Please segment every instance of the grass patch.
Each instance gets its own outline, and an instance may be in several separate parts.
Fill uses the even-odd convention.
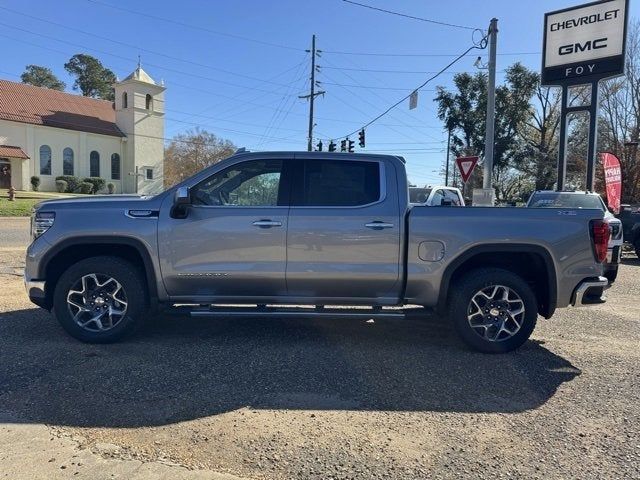
[[[68,193],[46,192],[22,191],[16,191],[15,194],[16,198],[43,199],[50,199],[70,197],[82,196],[86,196],[88,195],[80,194]],[[8,189],[0,189],[0,198],[8,198]]]
[[[31,198],[17,198],[13,201],[10,201],[6,198],[0,198],[0,217],[5,216],[29,216],[34,205],[43,200],[42,198],[35,199]]]

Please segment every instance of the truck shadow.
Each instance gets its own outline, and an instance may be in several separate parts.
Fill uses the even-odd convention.
[[[69,338],[50,315],[38,308],[0,313],[0,409],[18,417],[15,421],[86,427],[132,427],[161,425],[219,414],[246,406],[258,409],[305,409],[399,411],[499,412],[507,413],[535,409],[552,397],[560,385],[579,375],[581,371],[534,340],[513,354],[483,355],[464,348],[446,324],[433,316],[417,320],[365,322],[361,321],[295,320],[159,318],[131,340],[111,345],[86,345]]]

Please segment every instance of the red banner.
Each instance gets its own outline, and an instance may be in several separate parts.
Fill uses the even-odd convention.
[[[607,199],[608,206],[616,215],[620,210],[622,186],[621,167],[619,159],[613,153],[601,153],[601,159],[604,171]]]

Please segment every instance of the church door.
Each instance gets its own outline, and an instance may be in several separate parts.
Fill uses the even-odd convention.
[[[0,188],[7,189],[11,187],[11,165],[8,161],[0,160]]]

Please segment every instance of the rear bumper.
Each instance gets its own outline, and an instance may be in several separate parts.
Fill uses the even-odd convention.
[[[604,295],[604,291],[607,287],[609,283],[607,278],[600,276],[583,280],[576,288],[573,295],[571,304],[577,307],[595,305],[603,303],[607,300]]]
[[[607,267],[615,265],[617,267],[621,260],[621,256],[622,248],[621,246],[614,246],[616,247],[609,248],[607,253],[606,262]]]

